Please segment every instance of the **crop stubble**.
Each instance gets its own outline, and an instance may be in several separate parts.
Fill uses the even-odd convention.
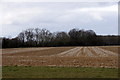
[[[69,66],[76,67],[99,67],[114,68],[118,68],[118,52],[114,50],[119,47],[111,47],[113,48],[106,46],[108,47],[99,47],[95,46],[97,47],[60,47],[44,48],[37,48],[37,50],[31,48],[30,50],[25,50],[24,48],[16,52],[12,51],[12,48],[11,51],[7,50],[7,49],[3,51],[3,58],[2,56],[3,65],[10,65],[27,66],[64,66],[71,67]],[[6,51],[6,55],[5,53]],[[11,53],[12,52],[14,53]]]

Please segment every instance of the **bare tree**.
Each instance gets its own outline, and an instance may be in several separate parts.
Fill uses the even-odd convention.
[[[31,28],[26,30],[25,31],[25,36],[27,41],[30,42],[34,40],[34,34],[33,30],[35,30]]]
[[[25,41],[25,34],[26,33],[23,32],[19,33],[18,38],[23,44]]]

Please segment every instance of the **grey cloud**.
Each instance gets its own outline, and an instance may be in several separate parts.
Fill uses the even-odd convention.
[[[7,24],[3,24],[3,30],[6,29],[1,36],[6,36],[11,34],[11,36],[15,36],[21,31],[28,28],[34,27],[45,28],[50,30],[51,31],[67,31],[73,28],[88,29],[92,29],[96,31],[96,33],[101,34],[117,34],[117,30],[116,32],[117,26],[117,11],[110,12],[104,11],[97,11],[97,8],[103,8],[108,7],[113,5],[117,5],[117,3],[96,3],[79,3],[73,2],[75,3],[69,2],[67,3],[65,2],[61,3],[5,3],[1,5],[5,6],[3,8],[3,14],[5,14],[9,16],[4,18],[5,22],[6,21],[5,23],[8,21],[8,24]],[[82,8],[87,8],[89,11],[82,12],[78,10]],[[89,9],[91,8],[96,8],[96,10],[94,11],[90,11]],[[110,29],[109,31],[106,29]],[[10,14],[8,15],[7,12],[8,13]],[[13,22],[9,22],[9,21],[11,21]],[[112,30],[115,29],[114,31]],[[8,29],[10,30],[7,30]]]

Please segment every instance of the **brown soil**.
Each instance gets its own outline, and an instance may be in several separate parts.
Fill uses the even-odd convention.
[[[114,50],[112,51],[113,48],[112,47],[110,51],[107,49],[99,47],[54,47],[54,48],[39,50],[35,51],[31,51],[15,53],[7,54],[3,54],[2,60],[4,66],[5,65],[10,65],[27,66],[66,66],[83,67],[99,67],[114,68],[118,68],[118,56],[115,54],[117,54]]]
[[[104,46],[100,47],[100,48],[108,50],[116,53],[120,52],[120,46]]]
[[[72,47],[61,47],[57,48],[59,47],[55,48],[56,47],[52,48],[48,49],[50,48],[46,49],[35,50],[37,51],[33,50],[32,50],[24,52],[11,53],[7,54],[8,53],[2,55],[5,56],[47,56],[57,54],[67,50],[72,49]],[[23,48],[22,50],[24,50]]]

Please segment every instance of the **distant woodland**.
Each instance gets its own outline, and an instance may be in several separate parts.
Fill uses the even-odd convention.
[[[11,39],[9,38],[4,38],[6,37],[1,38],[1,42],[2,48],[10,48],[27,47],[52,47],[69,46],[103,46],[112,45],[110,46],[115,45],[120,45],[120,41],[119,43],[120,37],[116,35],[110,35],[106,36],[98,35],[92,30],[87,30],[71,29],[68,33],[66,32],[53,32],[53,33],[46,29],[42,29],[36,28],[35,29],[31,28],[26,30],[25,30],[20,33],[19,34],[17,37]]]

